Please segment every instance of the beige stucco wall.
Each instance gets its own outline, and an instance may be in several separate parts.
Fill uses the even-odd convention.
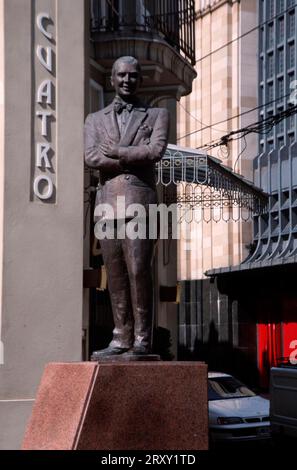
[[[241,117],[230,118],[257,106],[257,31],[249,34],[239,41],[230,42],[257,25],[257,0],[227,1],[196,1],[198,17],[196,23],[196,50],[198,78],[194,81],[192,94],[182,99],[178,108],[178,145],[185,147],[199,148],[208,143],[218,139],[232,130],[257,121],[257,111]],[[179,269],[178,275],[180,279],[201,279],[208,269],[237,264],[243,260],[248,254],[247,246],[252,240],[251,222],[223,222],[191,223],[187,237],[191,239],[190,243],[183,238],[179,246]],[[247,148],[242,154],[235,167],[235,171],[238,171],[248,178],[252,180],[252,161],[257,151],[257,136],[251,135],[247,140]],[[244,140],[239,140],[230,144],[228,150],[217,148],[207,153],[221,159],[223,163],[233,168],[238,156],[245,147]]]
[[[51,361],[76,361],[81,359],[82,309],[83,224],[83,131],[84,109],[84,0],[79,0],[1,0],[0,23],[4,21],[4,71],[0,61],[0,81],[4,77],[5,96],[4,119],[4,166],[1,158],[1,173],[4,177],[3,224],[3,269],[1,337],[4,348],[4,362],[0,367],[0,449],[6,449],[19,447],[39,381],[45,364]],[[36,133],[36,119],[33,111],[36,106],[35,96],[39,80],[43,79],[41,68],[37,69],[35,54],[36,42],[41,38],[34,36],[36,14],[38,12],[50,12],[54,24],[47,27],[56,35],[52,44],[55,52],[56,69],[52,78],[55,85],[54,116],[51,139],[55,152],[53,156],[53,178],[56,185],[56,197],[54,203],[32,198],[32,181]],[[0,133],[3,127],[0,120]],[[50,45],[44,40],[44,46]]]
[[[0,189],[0,257],[0,325],[2,325],[2,283],[3,279],[2,275],[3,269],[2,270],[3,264],[3,203],[4,181],[4,0],[0,0]],[[0,328],[0,366],[3,362],[3,354],[4,356],[2,337],[2,332]]]

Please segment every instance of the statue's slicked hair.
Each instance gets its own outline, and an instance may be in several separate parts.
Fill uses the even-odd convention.
[[[131,64],[136,65],[137,70],[141,75],[141,69],[140,65],[138,61],[135,57],[131,56],[123,56],[119,58],[113,63],[111,75],[113,77],[116,71],[119,64],[122,63],[127,63]]]

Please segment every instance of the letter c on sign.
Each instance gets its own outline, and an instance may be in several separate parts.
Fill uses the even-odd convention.
[[[36,177],[34,181],[34,187],[33,185],[34,194],[40,199],[44,200],[48,199],[52,196],[53,192],[53,183],[51,179],[47,176],[39,175],[41,176]],[[45,193],[41,193],[39,189],[39,185],[42,181],[46,183],[48,187],[47,191]]]
[[[43,24],[43,20],[46,19],[50,20],[50,15],[47,13],[39,13],[37,16],[36,20],[38,29],[42,32],[42,34],[50,40],[54,39],[53,38],[53,36],[51,33],[47,32]]]

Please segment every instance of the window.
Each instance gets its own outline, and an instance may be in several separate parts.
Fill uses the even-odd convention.
[[[288,139],[289,145],[290,145],[294,143],[295,143],[295,133],[291,133],[288,135]]]
[[[288,16],[288,36],[290,37],[294,37],[295,35],[295,11],[292,11]]]
[[[273,144],[274,131],[274,127],[272,127],[267,134],[267,138],[271,140]],[[269,118],[273,116],[273,110],[272,110],[267,113],[267,118]]]
[[[264,0],[260,0],[259,12],[260,14],[260,21],[263,22],[265,17],[265,8],[264,10],[265,5]]]
[[[294,72],[290,72],[288,73],[287,88],[287,93],[291,94],[294,89],[293,85],[290,84],[295,80],[295,74]],[[293,87],[292,89],[290,86],[290,85]]]
[[[209,400],[218,400],[234,398],[251,397],[256,395],[251,390],[232,376],[222,376],[208,379],[208,396]]]
[[[260,61],[260,81],[262,82],[264,80],[265,74],[264,57],[265,56],[261,56]]]
[[[288,56],[288,68],[292,68],[295,67],[295,44],[291,44],[289,45]]]
[[[268,18],[272,18],[274,15],[274,0],[268,0]]]
[[[267,47],[269,48],[273,48],[274,44],[274,26],[273,24],[269,24],[267,30]]]
[[[296,116],[295,115],[291,115],[288,119],[288,127],[289,129],[294,131],[295,127],[295,120]]]
[[[279,0],[276,2],[277,6],[277,13],[280,13],[284,11],[285,9],[284,0]]]
[[[280,49],[278,53],[278,73],[282,73],[284,70],[284,49]]]
[[[264,36],[265,38],[264,31],[264,27],[261,27],[260,30],[260,34],[259,47],[260,51],[263,51],[264,47]]]
[[[281,121],[277,126],[277,132],[278,134],[282,134],[284,131],[284,121]]]
[[[287,0],[287,7],[290,8],[290,7],[295,5],[296,1],[295,3],[295,0]]]
[[[261,106],[264,102],[264,87],[262,86],[260,86],[259,93],[259,99]]]
[[[277,34],[277,42],[280,43],[284,41],[284,17],[282,17],[278,19]]]
[[[274,145],[273,142],[274,135],[274,131],[273,126],[269,131],[267,135],[269,140],[272,142],[272,146]]]
[[[283,77],[278,79],[278,86],[277,97],[281,99],[282,98],[283,98],[285,94],[284,89],[284,81]]]
[[[274,88],[273,83],[269,83],[267,87],[267,102],[269,103],[274,100]]]
[[[279,136],[277,141],[278,147],[278,148],[282,148],[280,147],[284,146],[284,138],[283,136]]]
[[[267,78],[270,78],[274,76],[274,58],[273,54],[269,54],[267,58]]]

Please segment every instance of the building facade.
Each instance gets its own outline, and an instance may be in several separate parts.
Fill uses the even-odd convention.
[[[0,4],[1,67],[0,71],[1,105],[0,103],[1,187],[1,307],[0,410],[1,422],[0,445],[2,449],[18,448],[28,419],[44,365],[49,361],[76,361],[81,359],[82,311],[82,274],[83,255],[82,251],[83,217],[83,134],[82,125],[85,113],[84,85],[85,81],[85,45],[84,2],[79,0],[53,1],[2,0]],[[75,11],[70,23],[68,14]]]
[[[196,1],[196,39],[197,61],[196,67],[198,78],[193,85],[193,91],[190,97],[184,97],[177,106],[179,129],[177,140],[178,144],[202,149],[232,130],[241,128],[258,120],[258,90],[258,1]],[[248,348],[248,335],[246,335],[245,321],[237,318],[237,303],[220,291],[216,283],[207,278],[206,271],[230,265],[236,265],[241,262],[248,256],[252,241],[252,221],[225,221],[222,216],[215,220],[190,223],[190,231],[191,247],[182,241],[179,247],[178,262],[178,276],[181,282],[182,292],[179,313],[179,358],[202,358],[207,360],[212,368],[237,369]],[[253,160],[258,151],[258,143],[257,136],[251,135],[244,140],[234,140],[223,146],[208,150],[208,152],[230,168],[242,174],[249,180],[253,180]]]
[[[253,31],[249,34],[244,34],[257,25],[257,0],[252,1],[196,1],[196,42],[197,60],[196,67],[198,78],[193,85],[193,91],[190,96],[182,98],[177,107],[179,123],[177,141],[179,145],[194,148],[207,149],[207,145],[220,138],[231,130],[243,127],[249,123],[257,120],[257,110],[251,111],[257,104],[257,31]],[[219,219],[213,222],[192,224],[191,231],[193,240],[191,250],[187,250],[181,245],[179,276],[180,280],[203,279],[208,269],[241,262],[248,254],[247,246],[252,239],[251,223],[227,223]],[[252,181],[252,159],[257,150],[257,140],[255,136],[249,136],[246,143],[234,140],[226,146],[208,150],[208,153],[220,159],[224,164]]]

